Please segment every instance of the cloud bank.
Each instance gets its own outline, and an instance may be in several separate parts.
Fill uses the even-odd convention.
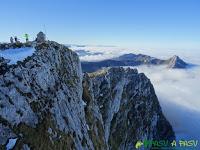
[[[196,139],[200,140],[200,97],[199,99],[200,89],[199,87],[200,83],[200,68],[198,67],[190,69],[185,70],[179,69],[166,69],[166,66],[153,67],[142,66],[138,67],[139,72],[144,72],[151,81],[154,86],[157,95],[162,108],[163,112],[172,125],[176,133],[177,139]]]
[[[101,53],[101,54],[93,56],[92,55],[88,55],[80,56],[80,59],[84,61],[98,61],[107,59],[119,56],[123,54],[131,53],[138,54],[144,54],[148,55],[162,59],[167,59],[175,55],[177,55],[179,56],[187,62],[193,63],[196,64],[200,64],[200,51],[198,50],[173,50],[169,49],[165,50],[155,49],[148,50],[150,49],[136,49],[128,47],[129,48],[124,47],[108,46],[101,46],[87,45],[83,47],[75,46],[77,45],[73,45],[69,48],[75,51],[79,50],[83,50],[88,51],[92,53],[96,53],[97,52]]]
[[[154,86],[156,93],[162,108],[164,114],[169,121],[171,123],[176,134],[177,139],[190,139],[199,140],[199,147],[200,145],[200,84],[200,66],[188,69],[167,69],[166,66],[140,66],[133,68],[137,68],[140,72],[144,72],[151,81]],[[129,53],[133,53],[138,54],[140,53],[163,59],[166,59],[174,55],[178,55],[185,61],[189,63],[200,65],[200,51],[195,50],[191,51],[177,50],[134,50],[130,48],[111,47],[95,46],[87,46],[83,48],[91,53],[100,52],[102,53],[98,55],[90,55],[80,56],[81,60],[91,61],[95,61],[102,60],[119,56],[123,54]],[[81,49],[79,48],[74,48],[74,50]]]

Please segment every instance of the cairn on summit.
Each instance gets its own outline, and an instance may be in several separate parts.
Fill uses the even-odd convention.
[[[39,43],[42,43],[46,41],[46,36],[43,32],[39,32],[37,35],[36,41]]]

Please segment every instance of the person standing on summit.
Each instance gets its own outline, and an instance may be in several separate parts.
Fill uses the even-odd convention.
[[[17,36],[14,37],[15,43],[19,42],[18,41],[18,40]]]
[[[14,37],[10,37],[10,43],[13,44],[14,43],[13,38]]]
[[[26,40],[27,43],[29,40],[29,36],[30,35],[26,34],[24,36]]]

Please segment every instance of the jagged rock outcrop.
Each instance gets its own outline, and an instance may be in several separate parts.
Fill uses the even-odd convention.
[[[81,149],[85,146],[85,149],[94,149],[93,145],[89,136],[85,120],[83,103],[82,98],[82,76],[80,63],[77,54],[73,52],[65,47],[54,42],[49,42],[40,44],[35,47],[36,51],[34,55],[15,65],[9,66],[9,70],[2,75],[0,75],[0,122],[2,130],[6,129],[10,132],[0,133],[0,144],[5,146],[8,139],[6,138],[13,138],[17,136],[18,140],[16,145],[16,149],[22,149],[23,144],[28,144],[30,148],[37,149],[53,149],[51,150],[60,149]]]
[[[168,68],[186,68],[188,64],[181,59],[179,58],[181,57],[179,57],[175,55],[176,56],[174,56],[168,60]]]
[[[135,140],[141,140],[145,138],[154,139],[174,139],[174,134],[170,125],[163,115],[153,88],[148,78],[143,74],[138,74],[136,70],[117,68],[113,68],[90,74],[85,74],[83,78],[80,62],[77,54],[66,47],[55,42],[47,41],[40,43],[36,43],[35,52],[32,56],[27,57],[24,61],[9,66],[3,58],[2,61],[6,66],[6,70],[0,74],[0,149],[5,149],[7,143],[12,139],[17,140],[14,149],[23,149],[50,150],[73,149],[82,150],[97,149],[101,150],[110,149],[134,149]]]
[[[139,140],[149,139],[150,140],[156,140],[161,139],[165,140],[174,139],[174,134],[171,126],[168,122],[163,115],[157,98],[155,94],[153,86],[148,78],[142,73],[139,74],[136,69],[111,68],[103,70],[93,73],[89,74],[85,74],[83,86],[84,87],[83,98],[87,103],[86,110],[91,108],[90,107],[93,103],[98,105],[97,112],[101,113],[103,121],[105,135],[105,139],[111,149],[119,149],[128,150],[135,149],[135,143]],[[96,130],[93,124],[89,124],[89,129]]]
[[[33,42],[31,44],[30,42],[24,43],[16,42],[18,43],[0,43],[0,51],[6,50],[12,48],[18,48],[27,47],[31,47]]]
[[[6,72],[6,71],[8,67],[8,65],[7,65],[10,61],[6,59],[5,59],[2,57],[0,57],[0,75]]]

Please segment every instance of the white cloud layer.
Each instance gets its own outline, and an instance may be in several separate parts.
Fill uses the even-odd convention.
[[[162,108],[164,114],[169,121],[172,125],[176,133],[177,139],[190,139],[199,140],[199,150],[200,148],[200,66],[188,69],[166,69],[166,66],[154,66],[150,67],[144,66],[140,66],[136,68],[138,68],[139,72],[144,72],[151,81],[154,86],[157,95]],[[118,56],[127,53],[133,53],[137,54],[140,53],[148,55],[159,58],[166,59],[174,55],[178,55],[186,62],[195,64],[200,65],[200,51],[195,50],[191,51],[177,50],[161,50],[163,51],[155,50],[134,50],[130,48],[109,47],[88,46],[80,48],[87,50],[91,52],[100,52],[104,54],[92,56],[87,56],[81,57],[81,60],[95,61],[100,60],[106,59]]]
[[[138,54],[140,54],[139,53],[148,55],[162,59],[167,59],[173,56],[173,55],[177,55],[184,59],[187,63],[188,62],[196,64],[200,64],[200,49],[199,51],[197,50],[162,50],[153,49],[149,50],[144,49],[138,50],[131,48],[120,47],[110,46],[96,46],[88,45],[84,47],[79,47],[75,46],[69,47],[73,50],[84,50],[89,51],[92,53],[100,52],[103,54],[92,56],[93,55],[80,57],[81,60],[88,61],[96,61],[103,60],[119,56],[123,54],[131,53]]]
[[[157,95],[162,108],[163,112],[172,125],[176,133],[178,139],[200,139],[200,97],[199,99],[200,89],[199,87],[200,83],[200,68],[198,67],[185,70],[179,69],[166,69],[166,66],[154,67],[140,66],[138,68],[139,72],[144,72],[151,81],[154,86]]]

